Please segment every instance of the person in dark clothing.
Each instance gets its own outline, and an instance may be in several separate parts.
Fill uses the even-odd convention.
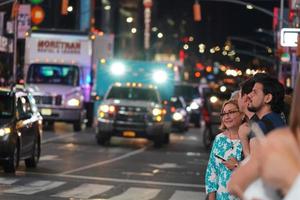
[[[249,96],[250,102],[249,100],[248,110],[255,113],[258,118],[256,122],[264,134],[266,135],[273,130],[287,125],[281,116],[284,106],[284,87],[277,79],[270,76],[266,74],[258,74],[253,77],[255,83],[251,91],[248,96]],[[257,143],[257,138],[254,137],[254,135],[249,126],[242,129],[244,130],[239,129],[239,135],[241,134],[245,135],[249,134],[249,140],[250,138],[249,146],[250,154],[249,158],[244,163],[241,168],[246,170],[250,173],[244,174],[244,178],[241,178],[241,172],[234,173],[228,185],[229,191],[233,194],[243,193],[251,182],[254,181],[252,172],[256,172],[251,168],[256,165],[254,163],[257,161],[252,157],[258,153],[255,147]]]
[[[257,75],[253,77],[255,83],[252,90],[250,94],[249,93],[250,102],[248,106],[249,111],[255,112],[255,113],[259,119],[257,123],[264,133],[265,134],[269,133],[273,129],[285,126],[286,124],[281,115],[283,111],[284,105],[284,96],[285,94],[284,87],[277,79],[267,75]],[[254,137],[254,135],[250,133],[250,138]]]

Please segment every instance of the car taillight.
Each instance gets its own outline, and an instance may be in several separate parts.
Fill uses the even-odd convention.
[[[173,105],[170,110],[171,110],[172,114],[173,113],[177,110],[176,109]]]
[[[210,116],[208,110],[205,108],[203,108],[202,111],[202,115],[205,122],[206,123],[210,123]]]

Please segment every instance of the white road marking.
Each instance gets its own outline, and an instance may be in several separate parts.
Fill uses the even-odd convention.
[[[169,200],[181,200],[185,199],[192,200],[205,200],[206,196],[205,192],[201,192],[185,191],[181,191],[177,190],[172,196]]]
[[[152,173],[140,172],[142,173],[134,172],[122,172],[123,175],[130,176],[134,175],[137,176],[154,176],[154,174]]]
[[[6,178],[0,178],[0,185],[10,185],[18,181],[18,179]]]
[[[148,164],[152,167],[162,169],[167,169],[178,168],[182,168],[182,166],[180,166],[175,163],[165,163],[161,164]]]
[[[66,138],[71,137],[75,135],[74,133],[68,133],[70,134],[59,135],[61,136],[52,137],[48,139],[42,140],[41,144],[42,143],[43,144],[57,140]]]
[[[146,147],[133,151],[118,157],[103,161],[89,165],[84,166],[79,168],[67,171],[60,173],[61,174],[68,174],[84,170],[91,168],[96,167],[103,165],[112,163],[113,162],[121,160],[132,156],[143,152],[147,149],[148,146],[147,145]]]
[[[202,156],[203,153],[197,152],[187,152],[186,155],[189,156],[193,156],[198,157]]]
[[[42,161],[57,160],[63,160],[57,157],[59,156],[55,155],[43,155],[45,156],[41,156],[39,160]]]
[[[113,186],[109,185],[90,184],[83,184],[79,186],[70,190],[53,195],[51,196],[53,197],[68,198],[83,199],[87,199],[93,196],[100,194],[113,188]]]
[[[5,193],[9,193],[20,194],[29,195],[44,191],[52,189],[60,186],[64,184],[65,184],[65,182],[55,181],[36,181],[23,186],[19,186],[13,187],[9,189],[2,191]]]
[[[145,200],[152,199],[162,190],[158,189],[140,188],[136,188],[132,187],[134,188],[130,188],[125,192],[119,195],[115,196],[111,198],[108,199],[110,200]]]
[[[77,175],[57,174],[44,173],[32,172],[25,172],[25,174],[39,175],[53,177],[71,178],[75,179],[86,180],[106,181],[107,181],[123,183],[128,183],[152,185],[157,185],[181,187],[193,188],[197,188],[204,189],[205,187],[205,185],[199,184],[190,184],[171,182],[164,182],[150,181],[146,181],[131,179],[119,179],[115,178],[97,177],[83,176]]]

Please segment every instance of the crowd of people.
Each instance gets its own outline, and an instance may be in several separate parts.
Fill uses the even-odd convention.
[[[220,133],[216,136],[211,150],[206,172],[205,181],[206,185],[207,199],[212,200],[229,200],[234,199],[257,200],[274,200],[278,199],[291,200],[300,199],[300,114],[300,105],[297,105],[297,100],[299,103],[300,94],[294,93],[292,103],[290,109],[286,109],[285,102],[285,88],[277,79],[267,74],[259,73],[252,77],[241,83],[238,91],[234,93],[230,99],[224,103],[220,113],[221,120]],[[300,78],[298,78],[295,89],[295,91],[300,91]],[[289,115],[286,110],[291,110]]]

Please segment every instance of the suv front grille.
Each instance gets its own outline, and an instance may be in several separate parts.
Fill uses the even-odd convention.
[[[61,105],[62,103],[62,97],[61,95],[58,95],[54,96],[34,96],[36,103],[42,105]]]
[[[115,110],[117,110],[115,118],[115,123],[116,129],[121,129],[126,127],[126,129],[130,128],[145,127],[147,119],[148,119],[147,114],[148,116],[147,110],[146,108],[136,107],[120,106]]]

